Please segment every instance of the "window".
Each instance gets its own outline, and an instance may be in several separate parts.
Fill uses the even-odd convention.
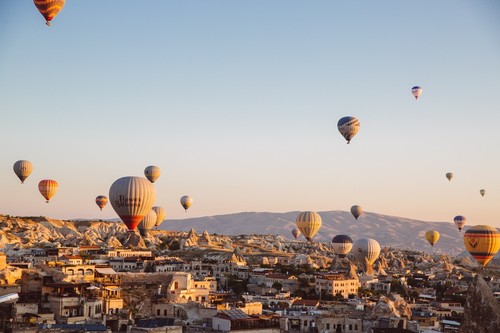
[[[157,316],[160,316],[160,309],[157,309]]]
[[[330,329],[330,325],[328,322],[326,325],[326,329],[329,330]]]
[[[349,330],[352,330],[352,324],[349,324]]]
[[[356,332],[358,329],[358,325],[356,324],[354,325]]]
[[[309,321],[305,320],[304,321],[304,326],[306,327],[307,326],[307,322]]]
[[[167,316],[167,309],[164,309],[164,316]]]

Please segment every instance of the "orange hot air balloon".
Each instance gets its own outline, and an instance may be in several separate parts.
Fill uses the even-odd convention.
[[[108,197],[107,197],[103,195],[100,195],[96,197],[96,203],[100,209],[102,212],[102,210],[106,205],[108,202]]]
[[[63,8],[65,4],[65,0],[34,0],[34,3],[37,8],[42,15],[46,20],[46,24],[50,27],[50,22]]]
[[[49,180],[47,179],[39,182],[38,187],[40,192],[45,199],[46,199],[46,203],[49,203],[49,200],[54,196],[58,189],[58,185],[57,181],[53,180]]]

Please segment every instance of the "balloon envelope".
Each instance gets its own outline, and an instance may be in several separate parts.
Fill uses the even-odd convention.
[[[378,257],[380,253],[380,245],[376,240],[367,238],[357,239],[353,244],[352,251],[355,258],[357,260],[361,263],[365,264],[365,258],[371,266],[375,262]]]
[[[481,189],[480,192],[481,196],[483,196],[483,198],[486,192],[484,189]]]
[[[431,245],[432,247],[435,243],[436,244],[440,237],[440,233],[438,231],[434,230],[430,230],[426,232],[425,237],[427,240]]]
[[[163,207],[155,206],[152,209],[154,210],[157,216],[157,219],[155,225],[156,226],[158,227],[165,219],[167,215],[166,211]]]
[[[299,229],[295,228],[291,230],[291,232],[294,238],[297,239],[299,238],[297,237],[299,237],[301,233]]]
[[[500,234],[496,228],[486,225],[477,225],[467,230],[464,234],[464,244],[468,252],[484,267],[496,254],[500,248]]]
[[[453,177],[454,176],[453,173],[449,172],[447,174],[446,172],[446,177],[450,182]]]
[[[186,195],[181,197],[180,202],[184,209],[187,211],[192,204],[193,203],[193,199],[190,196]]]
[[[341,118],[338,122],[337,127],[338,125],[338,129],[342,136],[346,139],[348,144],[349,144],[351,139],[356,135],[359,130],[360,124],[358,119],[354,117],[350,116],[348,116]]]
[[[130,231],[134,230],[138,224],[152,208],[156,197],[155,188],[147,179],[139,177],[122,177],[114,182],[111,186],[109,192],[109,196],[112,207],[125,224]]]
[[[357,220],[360,215],[362,214],[363,210],[361,206],[357,205],[353,205],[350,210],[352,215],[354,216],[356,220]]]
[[[336,235],[332,240],[332,244],[334,252],[341,257],[345,257],[351,250],[353,246],[353,241],[351,237],[347,235]]]
[[[155,166],[149,166],[145,168],[144,173],[147,179],[152,183],[153,183],[160,177],[161,171],[159,167]]]
[[[104,195],[98,195],[95,199],[95,203],[98,205],[101,210],[107,205],[108,201],[108,197]]]
[[[306,211],[299,214],[296,219],[296,225],[297,227],[305,237],[309,241],[311,241],[313,237],[318,231],[321,227],[322,223],[322,219],[318,213],[310,211]]]
[[[58,189],[58,185],[57,181],[53,180],[43,180],[39,182],[38,186],[39,190],[42,195],[46,200],[47,203],[49,203],[50,199],[54,196]]]
[[[412,95],[416,98],[414,99],[418,99],[419,98],[421,94],[423,89],[419,86],[415,86],[411,88]]]
[[[46,20],[46,24],[50,27],[50,21],[61,11],[65,4],[65,0],[34,0],[34,3],[37,8]]]
[[[21,183],[25,183],[24,182],[28,176],[32,173],[33,167],[31,162],[26,160],[19,160],[14,163],[13,169],[15,173],[21,181]]]
[[[157,215],[153,209],[151,209],[144,217],[138,225],[137,228],[138,228],[141,235],[141,236],[145,237],[149,235],[149,233],[154,226],[155,226],[157,219]]]
[[[458,227],[459,231],[461,231],[463,227],[467,222],[467,221],[466,217],[459,215],[454,217],[454,224]]]

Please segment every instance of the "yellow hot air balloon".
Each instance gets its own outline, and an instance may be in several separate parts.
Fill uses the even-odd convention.
[[[31,162],[26,160],[18,160],[20,161],[16,161],[13,167],[13,169],[15,173],[21,181],[21,183],[25,183],[24,182],[28,176],[32,173],[33,167]]]
[[[50,22],[63,8],[65,4],[65,0],[34,0],[34,3],[37,8],[46,20],[46,24],[50,27]]]
[[[446,178],[450,181],[451,181],[454,175],[452,174],[454,173],[449,172],[447,173],[446,174]]]
[[[58,185],[57,181],[53,180],[49,180],[47,179],[45,180],[41,180],[38,185],[38,188],[43,197],[46,199],[46,203],[49,203],[49,200],[54,196],[58,189]]]
[[[145,168],[144,173],[147,179],[152,183],[153,183],[160,177],[161,171],[159,167],[157,166],[149,166]]]
[[[151,230],[155,225],[157,220],[157,215],[153,209],[151,209],[144,217],[137,227],[139,230],[140,234],[144,237],[148,236]]]
[[[321,227],[322,223],[321,217],[318,213],[310,211],[306,211],[299,214],[296,219],[296,226],[302,233],[308,241],[312,241],[313,236],[318,232]]]
[[[427,240],[431,245],[433,247],[434,244],[436,244],[440,237],[440,233],[438,231],[434,230],[430,230],[426,232],[425,236]]]
[[[157,216],[157,219],[155,225],[157,227],[164,221],[167,215],[166,211],[163,207],[155,206],[152,209],[154,210]]]
[[[102,212],[102,210],[106,205],[108,202],[108,197],[107,197],[103,195],[100,195],[95,198],[96,203],[100,209]]]
[[[147,179],[139,177],[122,177],[114,182],[111,186],[109,192],[109,196],[112,207],[125,224],[130,231],[133,231],[146,214],[152,209],[156,196],[155,187]]]
[[[464,244],[466,249],[476,260],[479,263],[484,267],[496,254],[500,248],[500,234],[496,228],[486,225],[477,225],[467,230],[464,234]]]
[[[180,202],[184,209],[185,209],[186,213],[187,211],[192,204],[193,203],[193,199],[190,196],[186,195],[181,197]]]

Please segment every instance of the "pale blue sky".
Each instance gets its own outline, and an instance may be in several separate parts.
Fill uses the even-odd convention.
[[[163,174],[156,184],[158,205],[166,207],[169,219],[246,211],[347,210],[356,203],[367,211],[433,221],[451,221],[455,215],[465,215],[472,224],[500,225],[496,206],[500,201],[500,129],[500,1],[287,1],[74,1],[70,0],[49,28],[30,0],[0,1],[0,112],[2,121],[0,179],[0,213],[18,215],[45,215],[56,218],[116,218],[110,206],[99,212],[93,198],[108,191],[115,178],[130,175],[143,175],[143,168],[152,164],[162,167]],[[362,125],[358,134],[348,146],[336,129],[337,119],[349,114],[358,117]],[[39,180],[46,178],[58,179],[61,189],[47,206],[36,188]],[[33,161],[35,170],[24,186],[19,184],[11,166],[18,158]],[[186,215],[179,203],[180,196],[190,194],[195,202]],[[409,91],[414,84],[423,86],[422,98],[416,102]],[[456,175],[450,183],[444,175],[450,170]],[[478,192],[482,187],[488,191],[483,199]]]

